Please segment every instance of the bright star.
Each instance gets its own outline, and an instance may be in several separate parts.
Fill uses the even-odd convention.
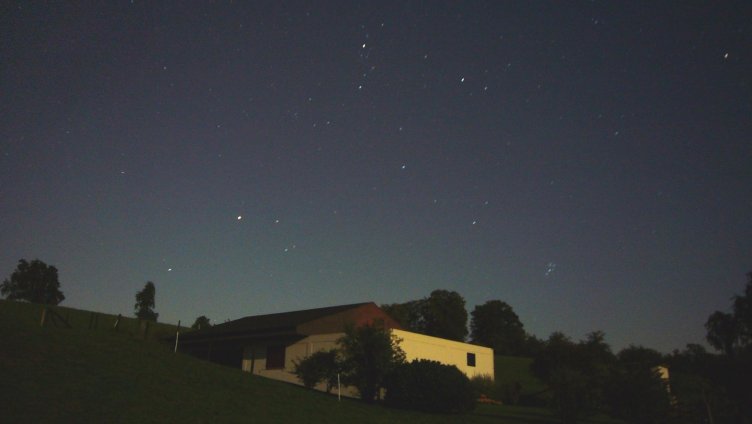
[[[242,216],[240,214],[238,217],[237,215],[237,220],[242,220]]]

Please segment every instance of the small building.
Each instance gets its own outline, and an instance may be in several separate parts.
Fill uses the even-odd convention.
[[[403,330],[398,323],[372,302],[247,317],[179,335],[179,350],[197,357],[225,365],[235,367],[254,374],[278,380],[301,384],[293,372],[295,362],[317,351],[335,349],[338,338],[343,337],[346,325],[357,326],[378,323],[391,330],[393,335],[397,337],[408,361],[416,359],[428,359],[455,366],[470,377],[481,375],[493,377],[494,373],[493,350],[489,348],[415,333]]]

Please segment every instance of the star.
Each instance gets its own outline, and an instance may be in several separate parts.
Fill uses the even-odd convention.
[[[240,215],[238,215],[237,218],[238,222],[240,220],[242,220],[242,216]]]

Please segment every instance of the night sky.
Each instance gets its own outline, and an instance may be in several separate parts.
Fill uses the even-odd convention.
[[[666,351],[704,340],[704,322],[712,311],[729,309],[731,296],[742,291],[752,263],[752,11],[750,2],[401,2],[101,2],[98,6],[24,1],[2,7],[0,22],[0,279],[9,276],[20,258],[38,258],[58,268],[66,306],[132,315],[136,292],[153,280],[160,321],[190,323],[202,313],[217,322],[249,315],[368,301],[391,303],[423,298],[435,289],[455,290],[466,298],[468,312],[486,300],[500,299],[512,305],[529,332],[544,338],[557,329],[577,339],[599,329],[616,350],[633,342]]]

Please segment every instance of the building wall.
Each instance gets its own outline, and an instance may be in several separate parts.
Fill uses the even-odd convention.
[[[295,362],[304,358],[317,351],[335,349],[337,341],[344,333],[333,333],[331,334],[323,334],[308,336],[298,341],[291,344],[287,344],[285,348],[285,355],[284,368],[274,369],[267,369],[267,357],[266,359],[267,348],[271,345],[279,345],[279,343],[271,342],[258,343],[245,347],[243,353],[242,370],[248,372],[252,372],[253,374],[288,382],[300,384],[300,382],[294,374]]]
[[[407,362],[416,359],[428,359],[455,366],[471,378],[478,375],[494,376],[493,357],[493,349],[424,335],[401,330],[393,329],[392,333],[401,340],[400,345],[406,355]],[[345,333],[331,333],[308,336],[296,342],[286,345],[285,354],[284,368],[274,369],[267,369],[267,361],[266,354],[268,345],[279,345],[279,343],[269,342],[258,343],[244,347],[243,352],[242,369],[247,372],[273,379],[297,384],[301,384],[293,372],[296,362],[317,351],[337,348],[337,341]],[[475,366],[468,365],[468,353],[475,354]],[[352,388],[343,390],[342,395],[352,396],[356,394]],[[324,386],[318,388],[323,390]]]
[[[461,371],[471,378],[475,376],[489,376],[494,379],[494,363],[493,350],[489,348],[405,331],[393,329],[392,333],[401,340],[400,346],[405,353],[407,362],[417,359],[427,359],[437,361],[449,365],[454,365]],[[475,354],[475,366],[468,365],[468,354]]]

